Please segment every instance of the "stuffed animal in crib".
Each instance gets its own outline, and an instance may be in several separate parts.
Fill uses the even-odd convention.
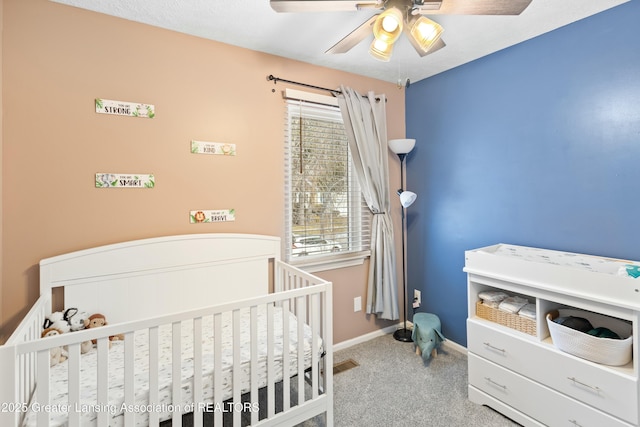
[[[64,319],[68,324],[71,332],[79,331],[85,328],[85,322],[88,317],[86,312],[81,312],[76,308],[68,308],[64,313]],[[89,352],[93,347],[91,341],[85,341],[81,343],[81,353],[83,354]]]
[[[66,333],[71,331],[70,327],[68,323],[65,319],[65,312],[58,311],[50,314],[46,316],[43,325],[43,329],[45,330],[50,328],[54,328],[60,331],[60,333]]]
[[[89,317],[87,313],[83,311],[81,312],[76,308],[68,308],[64,313],[64,319],[69,325],[70,331],[77,331],[81,330],[85,328],[85,321]]]
[[[413,317],[413,325],[412,338],[415,348],[417,354],[421,354],[424,362],[428,362],[433,352],[433,356],[437,355],[436,349],[445,338],[441,331],[441,322],[437,315],[429,313],[416,313]]]
[[[106,318],[103,314],[97,313],[88,317],[85,321],[85,328],[92,328],[99,327],[108,325],[107,324]],[[114,335],[109,337],[109,344],[111,347],[111,341],[124,340],[124,336],[121,334],[117,334],[119,335]],[[94,339],[92,342],[94,345],[98,341]]]
[[[50,349],[50,367],[60,363],[64,362],[67,358],[67,352],[61,347],[55,347]],[[53,327],[49,327],[42,332],[41,336],[42,338],[46,337],[55,336],[62,334],[62,332],[58,329]]]
[[[62,312],[55,312],[45,317],[43,324],[43,329],[45,330],[53,328],[59,331],[59,333],[67,333],[84,329],[84,319],[88,316],[83,312],[79,312],[77,308],[70,308]],[[81,344],[81,353],[85,353],[91,350],[92,346],[91,342],[87,341],[82,343]],[[66,347],[62,350],[66,351]]]

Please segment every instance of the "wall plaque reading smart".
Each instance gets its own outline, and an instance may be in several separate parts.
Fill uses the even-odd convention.
[[[154,188],[155,184],[155,179],[153,174],[126,174],[104,173],[96,173],[95,178],[95,184],[96,188],[148,188],[146,189]]]

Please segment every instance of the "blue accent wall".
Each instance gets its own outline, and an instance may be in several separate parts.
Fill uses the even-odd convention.
[[[507,243],[630,259],[640,260],[640,24],[640,0],[627,3],[467,64],[413,84],[406,92],[407,137],[417,138],[416,148],[407,156],[407,189],[419,194],[416,203],[407,210],[408,295],[413,295],[413,288],[422,290],[423,304],[419,311],[435,313],[440,317],[445,337],[466,346],[467,301],[463,251],[498,243]]]

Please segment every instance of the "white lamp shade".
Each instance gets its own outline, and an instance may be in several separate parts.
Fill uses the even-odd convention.
[[[403,207],[403,208],[407,208],[413,204],[417,197],[417,194],[413,192],[409,191],[404,191],[400,193],[400,202]]]
[[[390,150],[396,154],[406,154],[410,152],[414,148],[416,141],[415,139],[393,139],[388,141],[388,145]]]

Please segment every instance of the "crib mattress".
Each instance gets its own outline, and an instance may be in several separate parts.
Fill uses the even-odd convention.
[[[124,413],[132,408],[124,406],[124,342],[114,341],[109,351],[109,406],[105,407],[96,405],[97,352],[95,348],[81,356],[80,406],[69,407],[67,396],[68,388],[67,362],[53,366],[50,371],[51,406],[61,410],[50,414],[50,426],[66,426],[68,422],[68,410],[81,412],[81,426],[96,425],[98,412],[109,412],[109,426],[119,426],[124,424]],[[149,406],[149,330],[136,331],[134,335],[135,349],[134,377],[135,391],[135,420],[137,426],[148,426],[149,410],[157,412],[161,421],[171,418],[172,400],[172,343],[171,324],[159,327],[159,405]],[[241,330],[241,366],[233,367],[233,333],[231,313],[223,313],[222,318],[222,374],[223,400],[231,398],[233,387],[232,373],[235,368],[240,370],[240,387],[243,393],[250,391],[250,309],[243,309],[240,316]],[[181,375],[182,407],[186,413],[193,407],[193,331],[192,322],[183,322],[181,330],[182,340],[182,371]],[[203,372],[202,385],[203,401],[194,404],[213,403],[214,383],[213,330],[213,316],[202,317]],[[258,388],[267,385],[267,310],[261,306],[258,310],[257,334],[258,338]],[[276,381],[283,379],[283,309],[274,307],[274,352]],[[289,337],[290,368],[288,376],[296,375],[298,369],[297,362],[298,334],[295,314],[285,312],[289,317],[290,332]],[[305,368],[310,366],[312,355],[312,332],[310,327],[304,324],[304,358]],[[23,426],[36,426],[36,412],[32,410],[26,414]],[[322,341],[318,339],[319,347],[315,350],[319,356],[322,352]]]

